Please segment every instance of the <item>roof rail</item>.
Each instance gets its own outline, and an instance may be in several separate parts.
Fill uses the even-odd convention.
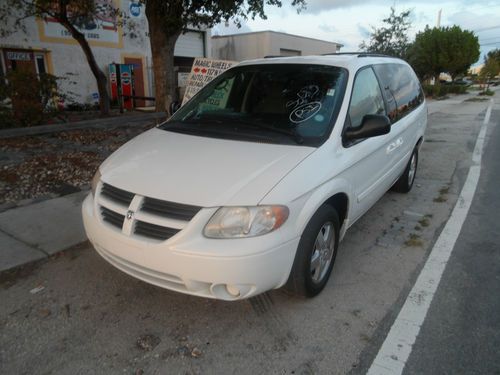
[[[263,57],[266,59],[269,58],[276,58],[285,57],[287,56],[275,55],[268,55]]]
[[[366,52],[340,52],[336,53],[328,53],[322,54],[322,56],[326,56],[333,55],[331,56],[338,55],[351,55],[359,57],[384,57],[393,58],[393,56],[391,56],[383,54]]]

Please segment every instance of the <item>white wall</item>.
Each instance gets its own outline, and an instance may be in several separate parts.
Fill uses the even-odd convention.
[[[39,50],[47,51],[47,65],[53,65],[53,74],[68,79],[61,82],[60,88],[63,92],[70,91],[74,93],[76,101],[84,103],[92,102],[92,93],[97,93],[97,85],[81,48],[73,40],[73,44],[41,41],[38,25],[34,18],[25,20],[26,33],[19,31],[5,38],[0,38],[0,48],[15,48]],[[151,53],[149,37],[147,36],[148,28],[147,20],[144,13],[144,7],[142,7],[139,17],[130,16],[128,20],[130,27],[124,27],[123,43],[122,48],[91,45],[94,56],[101,69],[107,74],[109,63],[122,63],[124,55],[143,58],[145,96],[152,95]],[[185,52],[186,39],[190,48],[190,57],[197,57],[196,53],[202,52],[189,38],[192,34],[180,35],[179,41],[181,45],[179,52]],[[121,0],[120,5],[121,9],[130,15],[129,7],[131,0]],[[207,53],[210,54],[211,49],[210,38],[210,29],[205,34],[205,44]]]
[[[249,33],[224,36],[214,36],[212,39],[212,54],[214,58],[240,61],[265,57],[266,56],[279,56],[282,49],[293,51],[298,51],[300,55],[314,55],[338,52],[341,46],[336,43],[288,34],[278,32],[265,31],[261,32]]]

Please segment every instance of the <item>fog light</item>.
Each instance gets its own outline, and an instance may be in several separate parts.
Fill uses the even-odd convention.
[[[229,284],[226,285],[226,290],[228,293],[229,294],[234,297],[239,297],[240,295],[240,289],[236,286]]]

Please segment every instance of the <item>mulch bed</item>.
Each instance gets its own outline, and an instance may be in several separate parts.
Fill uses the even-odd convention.
[[[29,136],[0,139],[0,204],[15,203],[27,199],[50,198],[78,191],[89,188],[91,180],[95,172],[104,159],[123,144],[132,138],[153,126],[149,124],[141,127],[137,126],[126,128],[75,130],[35,136]]]

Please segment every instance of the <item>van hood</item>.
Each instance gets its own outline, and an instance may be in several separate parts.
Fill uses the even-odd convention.
[[[102,181],[118,188],[142,195],[168,201],[206,207],[229,205],[255,205],[288,173],[305,158],[316,149],[312,147],[258,143],[202,137],[177,133],[154,128],[128,142],[109,157],[101,166]]]

